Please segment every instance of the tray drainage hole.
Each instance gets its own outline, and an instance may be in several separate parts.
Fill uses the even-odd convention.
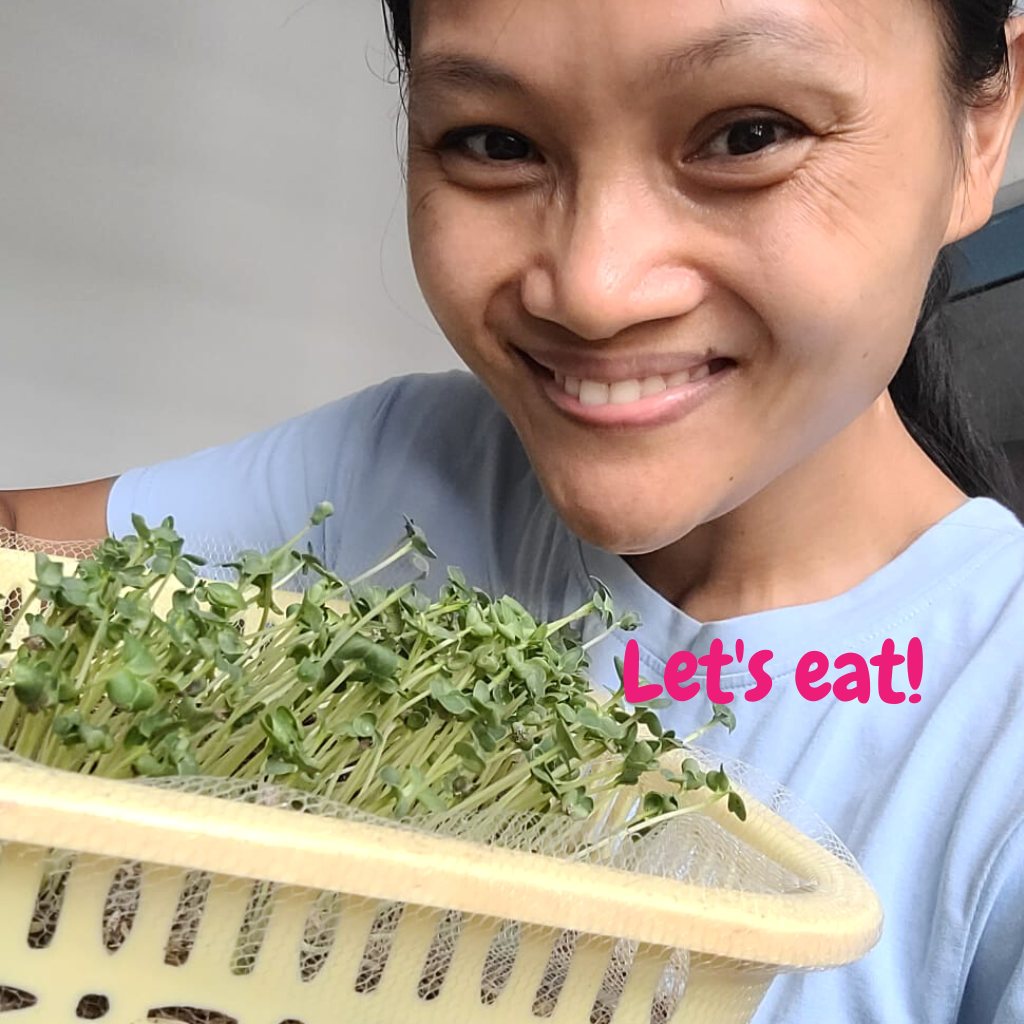
[[[79,1001],[76,1011],[76,1018],[86,1020],[96,1020],[106,1016],[110,1008],[110,1002],[106,996],[99,994],[88,994]]]
[[[614,947],[602,980],[601,986],[590,1013],[590,1024],[612,1024],[633,965],[638,947],[636,943],[625,940],[619,940]]]
[[[51,851],[44,864],[42,877],[30,920],[27,942],[30,949],[41,949],[49,946],[55,934],[63,903],[68,878],[74,858],[63,851]]]
[[[452,964],[462,927],[464,916],[461,912],[449,910],[439,923],[427,955],[417,990],[419,998],[430,1001],[438,997]]]
[[[16,587],[5,597],[2,614],[2,622],[4,626],[9,625],[17,613],[21,610],[23,603],[23,593],[21,588]]]
[[[521,943],[521,925],[515,921],[505,921],[491,942],[482,971],[480,994],[481,1003],[488,1005],[495,1003],[507,985],[515,965]]]
[[[38,1000],[33,994],[13,987],[0,985],[0,1014],[26,1009],[36,1005]]]
[[[240,1024],[237,1019],[219,1011],[203,1008],[183,1006],[171,1006],[151,1009],[147,1015],[147,1019],[157,1021],[163,1024],[170,1022],[180,1022],[180,1024]]]
[[[299,970],[302,981],[307,983],[315,979],[322,969],[329,956],[337,935],[341,915],[342,897],[339,893],[325,892],[319,895],[311,908],[304,927],[302,944],[299,954]]]
[[[115,874],[106,898],[103,914],[103,940],[105,948],[112,953],[118,951],[130,935],[138,912],[142,874],[142,865],[136,861],[122,865]]]
[[[378,988],[388,961],[398,925],[401,919],[404,908],[403,904],[384,904],[374,918],[364,950],[355,985],[355,991],[361,994],[372,993]]]
[[[553,1015],[565,984],[576,948],[577,932],[562,931],[556,940],[535,997],[532,1010],[535,1017],[549,1017]]]
[[[170,966],[182,966],[187,962],[194,946],[210,888],[211,878],[208,874],[192,871],[185,876],[181,893],[179,897],[165,948],[164,963]]]
[[[681,1002],[686,990],[690,966],[689,954],[684,950],[673,950],[656,988],[650,1015],[650,1024],[669,1024]]]
[[[273,909],[273,904],[277,887],[273,883],[257,882],[252,889],[239,934],[233,960],[232,972],[237,975],[247,975],[253,972],[266,935]]]

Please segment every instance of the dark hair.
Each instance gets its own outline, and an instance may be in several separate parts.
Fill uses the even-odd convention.
[[[947,248],[938,256],[909,349],[889,388],[897,411],[913,438],[944,473],[970,497],[992,497],[1009,506],[1017,505],[1018,490],[1007,459],[999,447],[976,426],[968,409],[969,401],[959,378],[956,348],[945,321],[953,289],[953,253]],[[1006,28],[1016,0],[933,0],[947,45],[947,92],[956,133],[963,130],[967,110],[1002,99],[1008,86],[1010,70]],[[388,36],[401,77],[408,75],[412,41],[410,10],[411,0],[382,0]]]

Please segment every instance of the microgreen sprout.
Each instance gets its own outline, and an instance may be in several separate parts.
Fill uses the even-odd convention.
[[[33,589],[0,633],[0,745],[25,758],[57,767],[115,778],[199,775],[276,781],[346,803],[368,813],[403,818],[426,812],[486,810],[600,819],[625,788],[656,772],[669,787],[647,792],[622,830],[630,836],[721,799],[742,820],[746,810],[723,770],[705,771],[689,756],[676,773],[664,768],[664,754],[687,746],[714,726],[735,727],[732,711],[716,705],[711,721],[682,741],[660,724],[658,700],[635,706],[624,703],[624,688],[604,697],[594,692],[587,676],[589,649],[611,632],[639,628],[636,614],[616,614],[609,591],[599,580],[588,602],[556,622],[539,622],[513,597],[494,598],[469,584],[460,570],[450,567],[437,599],[432,601],[411,582],[387,589],[367,582],[408,555],[414,563],[435,558],[421,530],[407,519],[401,543],[371,570],[345,583],[299,542],[334,512],[327,502],[317,506],[304,531],[271,553],[244,551],[230,564],[230,580],[199,578],[202,560],[186,553],[170,517],[154,528],[136,516],[134,536],[106,540],[71,573],[59,562],[38,554]],[[582,643],[583,624],[593,616],[601,626],[596,636]],[[289,594],[286,587],[299,574],[308,579],[304,589]],[[11,638],[23,621],[29,635],[18,645]]]

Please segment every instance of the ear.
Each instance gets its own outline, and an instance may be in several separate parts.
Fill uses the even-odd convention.
[[[965,134],[965,163],[963,176],[959,183],[944,245],[952,244],[981,229],[991,219],[995,199],[1003,178],[1015,129],[1024,106],[1024,16],[1010,17],[1007,26],[1007,37],[1010,59],[1010,78],[1006,95],[996,103],[968,112]]]

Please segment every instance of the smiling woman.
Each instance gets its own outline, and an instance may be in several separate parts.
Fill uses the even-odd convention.
[[[924,328],[905,358],[931,280],[933,297],[946,273],[935,261],[942,247],[985,223],[1011,112],[993,81],[972,121],[982,145],[963,174],[942,80],[949,53],[930,3],[902,4],[896,24],[861,3],[836,15],[830,3],[727,16],[710,5],[659,5],[656,32],[625,5],[596,18],[567,3],[530,18],[527,4],[458,5],[423,2],[395,23],[408,70],[410,225],[414,259],[426,299],[456,349],[498,397],[526,444],[544,485],[581,536],[622,553],[664,548],[702,523],[744,506],[738,521],[767,522],[754,498],[789,470],[791,487],[809,476],[795,468],[813,451],[834,467],[855,458],[865,469],[846,478],[850,498],[871,493],[870,452],[886,450],[948,507],[958,499],[933,459],[966,489],[1006,497],[997,461],[973,437],[959,414],[938,344]],[[676,475],[679,444],[686,444],[688,475],[718,484],[664,503],[668,478]],[[607,429],[632,425],[661,426],[651,447],[628,431],[609,438]],[[945,409],[920,402],[922,369],[930,392],[947,392]],[[886,389],[903,363],[899,417]],[[566,451],[587,451],[567,473]],[[674,23],[680,40],[665,45]],[[634,506],[623,517],[618,497]],[[922,40],[906,53],[905,38]]]
[[[427,305],[471,373],[398,377],[243,441],[78,489],[5,494],[0,513],[21,532],[65,539],[171,514],[192,548],[277,547],[327,497],[339,511],[318,532],[319,553],[343,576],[389,545],[404,512],[422,526],[438,554],[488,590],[510,593],[545,619],[566,614],[599,576],[622,605],[642,612],[636,657],[656,679],[679,653],[738,652],[718,685],[736,695],[756,692],[741,651],[757,652],[774,685],[763,699],[741,701],[740,725],[721,752],[755,764],[799,793],[833,825],[859,859],[884,900],[889,930],[863,963],[829,976],[784,979],[771,991],[757,1022],[1008,1024],[1024,1020],[1024,794],[1024,712],[1017,692],[1024,677],[1024,527],[1011,512],[1007,466],[965,417],[949,340],[937,326],[949,284],[947,249],[988,222],[1024,97],[1024,32],[1009,0],[412,0],[384,2],[408,115],[408,222],[413,262]],[[915,703],[807,701],[794,682],[807,651],[875,664],[879,649],[909,650],[916,640],[924,661]],[[629,638],[616,633],[594,648],[595,684],[616,687],[612,660]],[[664,726],[682,729],[696,712],[683,703],[664,712]]]

